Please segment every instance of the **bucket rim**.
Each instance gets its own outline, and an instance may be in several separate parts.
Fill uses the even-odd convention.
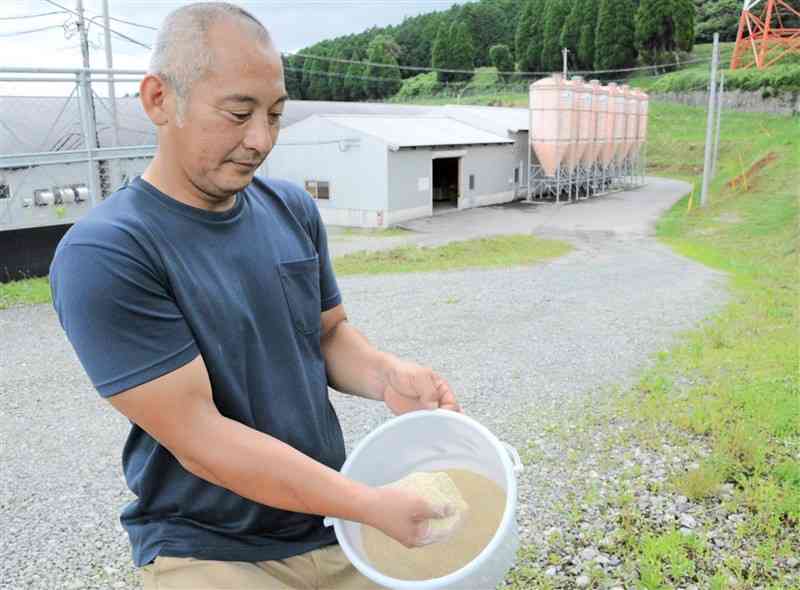
[[[339,544],[349,561],[363,574],[380,585],[397,590],[433,590],[444,588],[469,576],[479,569],[499,547],[504,532],[511,530],[512,520],[516,518],[517,496],[517,477],[513,463],[503,443],[486,427],[467,415],[449,410],[438,409],[436,410],[419,410],[396,416],[382,424],[361,440],[342,466],[341,473],[346,476],[349,468],[368,445],[384,432],[405,422],[432,415],[438,415],[446,419],[459,421],[477,430],[495,449],[504,469],[506,478],[506,505],[500,523],[491,540],[476,557],[459,569],[444,576],[422,580],[405,580],[385,575],[360,558],[349,544],[341,542],[342,519],[331,518]]]

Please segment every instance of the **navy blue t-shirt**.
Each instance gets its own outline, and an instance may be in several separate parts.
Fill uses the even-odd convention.
[[[222,415],[276,438],[337,471],[346,459],[342,431],[328,395],[326,371],[320,344],[320,313],[342,302],[329,259],[325,229],[312,198],[299,187],[284,181],[257,178],[237,196],[234,206],[225,212],[209,212],[177,202],[138,177],[95,208],[67,232],[58,247],[51,268],[50,278],[57,315],[83,366],[99,393],[106,398],[167,374],[201,355],[208,369],[215,403]],[[148,564],[158,555],[220,560],[251,561],[282,559],[336,542],[332,529],[324,528],[321,517],[279,510],[256,503],[186,472],[171,453],[136,425],[132,426],[122,455],[126,482],[137,498],[124,509],[120,520],[129,534],[136,566]]]

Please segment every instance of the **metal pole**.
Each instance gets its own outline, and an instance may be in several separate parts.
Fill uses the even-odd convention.
[[[90,159],[88,163],[90,199],[92,206],[97,202],[97,197],[103,197],[101,171],[105,163],[96,164],[92,159],[90,151],[99,147],[99,139],[97,134],[96,115],[90,79],[90,64],[88,38],[88,33],[84,17],[83,0],[76,0],[77,6],[78,25],[81,41],[82,58],[84,70],[78,75],[79,91],[79,98],[84,116],[84,140]]]
[[[87,171],[90,205],[93,207],[97,203],[99,194],[99,180],[97,172],[97,162],[93,159],[92,150],[97,148],[95,137],[94,119],[91,115],[91,92],[88,81],[89,75],[88,71],[83,71],[76,76],[76,80],[79,90],[78,94],[80,119],[87,153]]]
[[[716,83],[719,55],[719,33],[714,33],[713,51],[709,84],[709,97],[707,117],[707,124],[704,156],[704,164],[700,205],[706,207],[708,200],[708,191],[712,173],[713,145],[713,135],[715,119],[716,93]]]
[[[568,60],[567,56],[569,52],[570,51],[566,48],[562,48],[563,68],[563,75],[565,79],[566,79],[568,71]]]
[[[109,98],[111,105],[113,140],[112,147],[119,147],[119,127],[115,91],[114,75],[111,72],[108,79],[108,86]],[[106,59],[106,65],[109,70],[113,70],[113,57],[111,43],[108,0],[103,0],[102,5],[104,29],[104,40]],[[119,169],[118,171],[119,161],[115,161],[111,186],[114,187],[119,186],[120,182]]]
[[[719,90],[717,97],[716,110],[716,132],[714,144],[713,156],[711,173],[714,178],[716,175],[716,171],[719,153],[721,121],[721,116],[724,91],[724,73],[721,73],[720,77]]]

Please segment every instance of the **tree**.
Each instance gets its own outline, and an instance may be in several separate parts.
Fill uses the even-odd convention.
[[[436,69],[437,79],[440,83],[448,83],[450,74],[439,70],[448,68],[448,57],[449,35],[450,27],[448,22],[442,22],[439,27],[432,49],[432,67]]]
[[[495,3],[485,0],[481,2],[465,4],[462,8],[459,19],[467,24],[474,46],[474,67],[482,67],[490,64],[489,50],[493,45],[504,43],[504,21],[506,17]]]
[[[370,98],[382,98],[393,95],[399,90],[402,84],[401,76],[396,57],[400,52],[400,48],[389,35],[377,35],[369,44],[367,55],[367,61],[376,64],[386,64],[391,67],[372,65],[367,67],[366,76],[371,79],[367,81],[368,94]]]
[[[288,95],[293,99],[303,99],[302,88],[302,80],[303,58],[296,55],[292,55],[288,57],[282,54],[282,59],[284,71],[284,79]]]
[[[736,41],[739,19],[742,8],[742,0],[694,0],[696,11],[696,18],[695,23],[696,35],[694,40],[698,43],[710,43],[713,39],[713,33],[720,32],[720,41]]]
[[[601,70],[622,68],[629,67],[635,63],[636,56],[633,6],[630,0],[600,0],[595,38],[595,69]]]
[[[443,83],[468,80],[472,74],[446,72],[441,71],[441,69],[450,69],[473,70],[474,64],[473,60],[474,50],[473,42],[466,23],[460,21],[456,21],[449,25],[445,22],[442,23],[433,46],[433,66],[437,71],[437,79]]]
[[[581,19],[581,28],[577,52],[578,63],[582,69],[588,70],[593,68],[595,59],[595,30],[597,25],[598,5],[598,0],[578,0],[577,4],[582,5],[583,13]]]
[[[366,84],[366,66],[356,62],[363,61],[363,55],[356,50],[353,54],[352,58],[355,62],[350,64],[345,77],[343,91],[347,98],[354,101],[362,100],[367,97],[368,91]]]
[[[517,49],[516,58],[519,71],[538,71],[542,70],[541,62],[543,27],[544,22],[542,17],[546,4],[546,0],[527,0],[522,10],[516,34],[516,45]]]
[[[675,43],[677,48],[682,51],[689,52],[693,49],[695,37],[695,27],[696,11],[692,0],[674,0]]]
[[[309,87],[309,95],[312,100],[328,100],[330,96],[328,69],[331,64],[329,61],[321,59],[312,59],[311,73]],[[320,52],[320,57],[327,57],[324,52]]]
[[[344,94],[344,80],[349,64],[345,61],[330,62],[328,70],[330,75],[328,85],[331,100],[339,100],[343,98]],[[335,59],[340,60],[348,60],[352,54],[349,49],[340,49],[335,55]]]
[[[572,8],[573,0],[547,0],[545,9],[541,65],[543,70],[556,71],[561,71],[562,67],[561,38],[561,33],[565,22]]]
[[[451,26],[449,34],[448,65],[449,69],[474,70],[474,44],[468,27],[466,23],[462,21],[456,21]],[[473,74],[455,74],[453,80],[469,80]]]
[[[580,38],[583,12],[588,0],[573,0],[573,4],[570,12],[564,22],[560,35],[560,46],[569,50],[569,56],[574,64],[578,64],[578,49]]]
[[[530,43],[532,38],[530,34],[533,24],[533,16],[532,12],[534,3],[534,0],[526,0],[521,10],[515,35],[515,54],[518,65],[518,69],[522,71],[538,69],[538,63],[532,67],[525,60]]]
[[[489,51],[491,63],[497,68],[498,72],[504,72],[498,75],[503,82],[507,82],[510,75],[508,72],[513,71],[514,67],[512,56],[508,46],[503,44],[499,44],[491,47],[490,51]]]
[[[694,30],[694,7],[691,0],[641,0],[635,19],[636,42],[641,58],[647,63],[655,64],[667,61],[672,61],[672,53],[680,49],[686,51],[690,50],[693,44]]]

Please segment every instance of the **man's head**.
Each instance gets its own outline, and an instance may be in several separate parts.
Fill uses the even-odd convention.
[[[281,58],[264,26],[243,9],[227,3],[214,2],[189,5],[173,11],[164,21],[159,31],[148,74],[141,84],[141,100],[148,115],[159,128],[159,149],[157,170],[163,184],[174,190],[190,190],[213,207],[229,200],[231,196],[249,184],[256,169],[270,152],[277,138],[283,105],[287,97],[283,77]]]

